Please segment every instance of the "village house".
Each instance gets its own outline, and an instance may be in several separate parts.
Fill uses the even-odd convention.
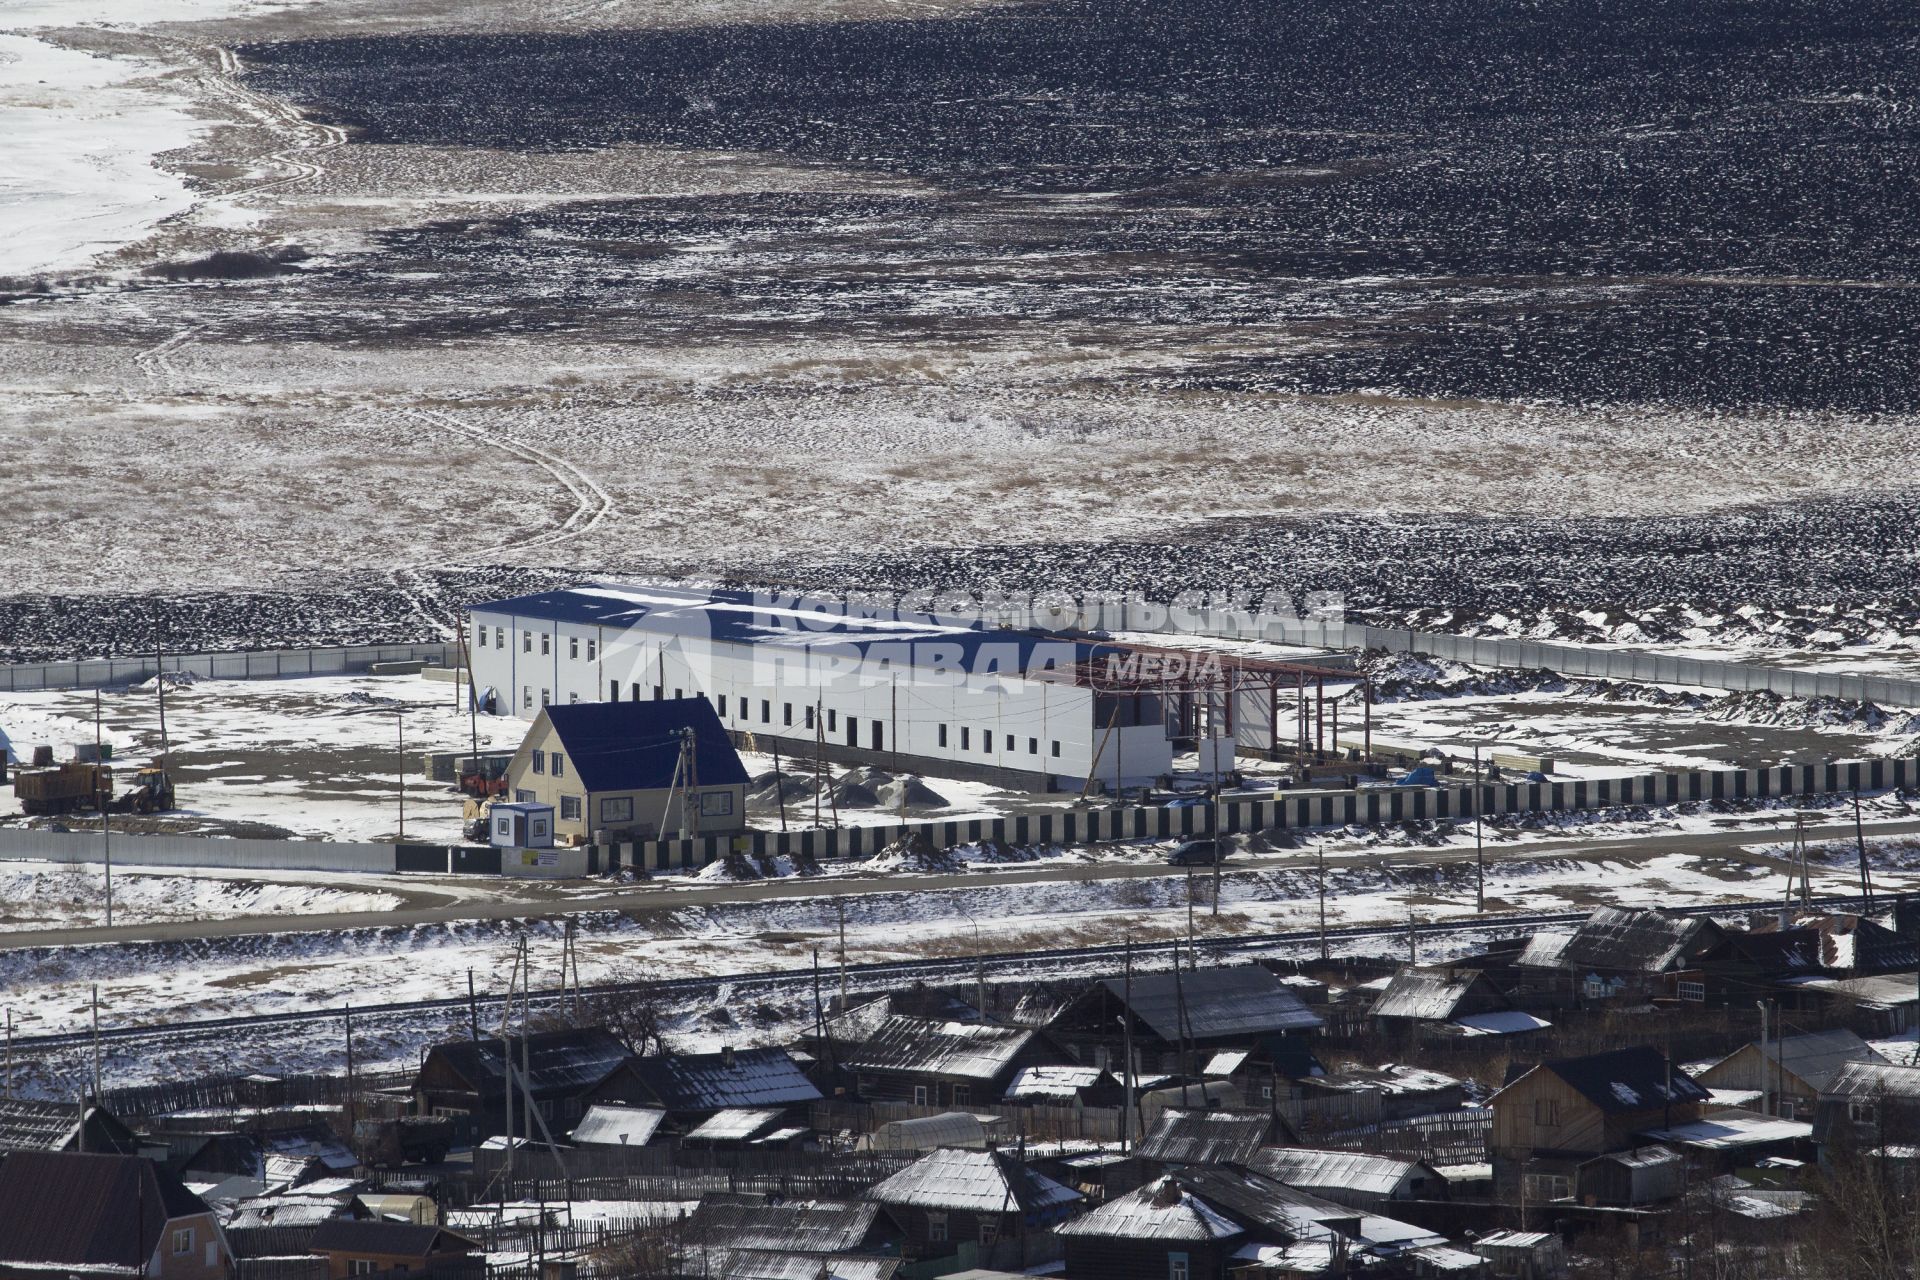
[[[1256,1111],[1200,1110],[1184,1111],[1169,1108],[1160,1115],[1156,1124],[1142,1139],[1135,1153],[1138,1160],[1167,1168],[1222,1164],[1247,1165],[1269,1141],[1284,1141],[1289,1136],[1283,1126],[1271,1113]]]
[[[938,1022],[897,1015],[887,1018],[844,1063],[855,1079],[857,1091],[864,1100],[908,1102],[923,1106],[956,1107],[1001,1101],[1019,1073],[1031,1067],[1068,1065],[1072,1058],[1042,1031],[984,1023]]]
[[[822,1100],[822,1094],[787,1050],[776,1047],[745,1049],[723,1048],[715,1053],[665,1054],[633,1060],[636,1088],[631,1100],[660,1108],[666,1113],[669,1124],[693,1127],[723,1111],[775,1111],[801,1122],[806,1105]]]
[[[1740,1093],[1740,1103],[1761,1112],[1790,1119],[1811,1117],[1817,1102],[1842,1067],[1849,1062],[1883,1063],[1885,1059],[1851,1030],[1835,1029],[1751,1042],[1693,1075],[1696,1080],[1714,1093]]]
[[[20,1149],[0,1160],[0,1277],[40,1280],[50,1277],[154,1277],[160,1280],[221,1280],[232,1273],[232,1252],[209,1206],[160,1165],[139,1155],[71,1153]]]
[[[1286,1185],[1341,1205],[1357,1208],[1374,1208],[1394,1200],[1445,1200],[1449,1189],[1440,1173],[1425,1162],[1355,1151],[1284,1147],[1259,1150],[1248,1163],[1250,1168]]]
[[[725,1199],[704,1199],[673,1236],[685,1262],[704,1271],[700,1260],[728,1259],[743,1253],[756,1269],[767,1269],[762,1255],[777,1255],[805,1261],[799,1273],[814,1277],[829,1258],[878,1257],[898,1252],[901,1234],[875,1203],[866,1201],[806,1200],[778,1204],[737,1202]],[[730,1261],[724,1261],[711,1273],[731,1277],[737,1274]],[[897,1267],[897,1257],[888,1260]]]
[[[711,704],[702,696],[648,701],[616,701],[549,705],[540,711],[505,772],[513,802],[553,806],[555,837],[570,842],[666,838],[686,830],[703,835],[730,834],[745,830],[746,770]]]
[[[1103,1066],[1119,1077],[1125,1074],[1124,1046],[1131,1028],[1135,1075],[1195,1074],[1206,1060],[1221,1050],[1255,1048],[1275,1039],[1303,1037],[1325,1025],[1292,988],[1263,966],[1246,965],[1204,969],[1158,971],[1098,981],[1062,1009],[1047,1029],[1084,1064]]]
[[[1699,1119],[1710,1094],[1651,1047],[1637,1046],[1578,1058],[1555,1060],[1521,1070],[1489,1103],[1494,1115],[1490,1144],[1496,1193],[1503,1200],[1517,1198],[1523,1189],[1529,1202],[1538,1203],[1571,1198],[1579,1165],[1595,1156],[1640,1147],[1643,1132]]]
[[[640,1102],[649,1100],[634,1069],[637,1061],[625,1045],[603,1027],[538,1032],[531,1035],[448,1042],[432,1047],[417,1074],[412,1090],[416,1114],[472,1116],[482,1137],[507,1133],[507,1088],[511,1061],[513,1132],[517,1137],[544,1137],[541,1123],[556,1138],[573,1128],[593,1102]],[[526,1115],[524,1102],[530,1096],[539,1119]]]
[[[1570,992],[1590,1001],[1671,997],[1682,1001],[1705,1002],[1709,994],[1700,964],[1723,947],[1727,931],[1705,916],[1666,915],[1658,911],[1600,907],[1571,933],[1537,932],[1514,963],[1512,972],[1528,991]],[[1758,970],[1748,966],[1742,970],[1750,980],[1759,980]]]
[[[22,1099],[0,1098],[0,1153],[16,1151],[89,1152],[100,1154],[139,1154],[142,1145],[134,1133],[112,1113],[96,1105],[81,1105]]]
[[[313,1232],[309,1251],[326,1259],[329,1280],[340,1280],[359,1275],[433,1271],[435,1275],[458,1274],[486,1275],[482,1258],[475,1256],[470,1273],[448,1264],[475,1254],[479,1246],[470,1239],[441,1227],[375,1219],[335,1219],[323,1223]]]
[[[871,1187],[866,1197],[879,1205],[903,1234],[902,1256],[911,1261],[955,1256],[964,1242],[979,1265],[1024,1267],[1042,1231],[1067,1219],[1083,1198],[1081,1193],[1033,1171],[1008,1151],[935,1150]]]
[[[1162,1177],[1054,1229],[1065,1244],[1065,1276],[1070,1280],[1224,1280],[1235,1249],[1247,1234],[1244,1228],[1170,1177]]]
[[[1413,1039],[1409,1043],[1428,1038],[1457,1038],[1494,1035],[1527,1035],[1546,1029],[1551,1023],[1519,1009],[1482,969],[1445,966],[1402,966],[1368,1010],[1376,1029],[1384,1034]]]
[[[1833,1075],[1816,1105],[1812,1137],[1820,1146],[1820,1160],[1826,1161],[1839,1151],[1909,1156],[1920,1146],[1920,1066],[1875,1062],[1847,1062]]]

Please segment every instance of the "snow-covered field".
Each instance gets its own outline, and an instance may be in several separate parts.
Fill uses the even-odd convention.
[[[217,871],[184,874],[120,866],[114,875],[115,924],[338,912],[379,912],[401,903],[401,896],[346,877]],[[14,860],[0,861],[0,936],[8,931],[102,922],[105,891],[102,867]]]

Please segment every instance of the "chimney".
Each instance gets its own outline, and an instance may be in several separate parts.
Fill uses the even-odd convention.
[[[729,1045],[722,1047],[721,1051],[722,1063],[725,1068],[732,1069],[735,1064],[735,1052],[733,1047]]]

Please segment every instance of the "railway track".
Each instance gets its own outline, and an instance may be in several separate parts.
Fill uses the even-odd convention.
[[[1118,944],[849,965],[846,969],[849,989],[864,993],[897,983],[973,977],[980,970],[988,980],[1022,976],[1037,965],[1083,964],[1124,958],[1129,946]],[[252,1029],[340,1024],[349,1016],[364,1021],[467,1010],[470,1000],[463,995],[436,999],[205,1019],[169,1024],[102,1027],[97,1036],[103,1044],[125,1045]],[[806,993],[815,979],[809,968],[579,986],[582,998],[638,991],[690,995],[704,991],[740,996],[743,987],[760,994]],[[1504,914],[1413,926],[1415,939],[1432,939],[1469,934],[1504,936],[1585,920],[1589,911]],[[1320,931],[1314,929],[1193,941],[1194,951],[1215,962],[1319,942]],[[1371,925],[1328,929],[1328,945],[1376,941],[1393,947],[1408,936],[1407,927]],[[83,1047],[93,1042],[93,1031],[14,1037],[16,1051]],[[1780,907],[1779,900],[1735,902],[1676,909],[1675,914],[1729,916]],[[1187,950],[1185,938],[1131,944],[1136,960],[1166,959]],[[534,1010],[558,1008],[568,994],[555,986],[534,991],[526,1000]],[[482,1015],[498,1015],[508,997],[492,994],[476,996],[472,1002]],[[1860,907],[1859,896],[1814,898],[1811,905],[1822,908]],[[831,978],[837,986],[840,970],[835,968]]]

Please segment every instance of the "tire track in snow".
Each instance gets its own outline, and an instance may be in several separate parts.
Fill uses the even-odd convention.
[[[485,550],[522,550],[569,541],[594,529],[613,509],[612,497],[588,476],[565,459],[509,435],[490,432],[471,425],[444,411],[405,407],[398,412],[504,452],[548,472],[574,499],[574,508],[562,522],[542,532],[512,536],[487,546]]]

